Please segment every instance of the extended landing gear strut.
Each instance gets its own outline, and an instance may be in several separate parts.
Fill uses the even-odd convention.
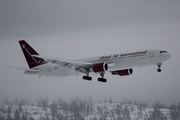
[[[102,77],[98,78],[99,83],[100,82],[107,82],[107,79],[104,78],[104,73],[100,73],[100,76]]]
[[[162,63],[158,64],[157,63],[158,67],[157,72],[161,72],[161,69]]]

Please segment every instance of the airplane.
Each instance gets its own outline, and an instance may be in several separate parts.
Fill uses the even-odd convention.
[[[133,68],[138,67],[153,65],[157,65],[158,67],[157,72],[161,72],[161,69],[162,63],[169,59],[172,56],[167,51],[163,50],[151,49],[132,52],[113,54],[109,55],[105,55],[97,57],[88,58],[76,60],[72,60],[57,58],[44,56],[40,55],[24,40],[19,40],[19,43],[24,55],[29,67],[28,69],[24,68],[11,67],[11,68],[15,68],[21,70],[23,70],[25,74],[41,76],[47,76],[62,77],[80,75],[84,75],[82,78],[85,80],[91,81],[92,79],[89,74],[94,73],[99,74],[100,76],[97,80],[100,82],[107,82],[107,80],[104,76],[106,72],[110,72],[112,75],[127,76],[132,74],[133,72]]]

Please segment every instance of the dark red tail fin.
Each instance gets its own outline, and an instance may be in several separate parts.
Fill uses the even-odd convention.
[[[24,40],[20,40],[19,43],[23,52],[27,62],[29,66],[29,68],[32,68],[37,66],[40,65],[47,63],[44,59],[34,57],[31,55],[40,55]]]

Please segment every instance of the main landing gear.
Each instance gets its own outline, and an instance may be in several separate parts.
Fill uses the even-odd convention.
[[[100,82],[105,82],[103,83],[107,82],[107,79],[103,78],[98,78],[99,83]]]
[[[100,82],[107,82],[107,79],[104,78],[104,73],[100,73],[100,76],[102,77],[98,78],[99,83]]]
[[[92,80],[92,76],[91,78],[87,73],[87,76],[83,76],[83,79],[86,80],[91,81]]]
[[[158,67],[157,72],[161,72],[161,69],[162,63],[160,63],[156,65],[158,65]]]
[[[104,73],[100,73],[101,78],[100,76],[97,80],[100,82],[107,82],[107,79],[104,78]],[[87,74],[87,75],[82,77],[85,81],[86,80],[91,81],[92,79],[93,78],[89,76],[89,74]]]

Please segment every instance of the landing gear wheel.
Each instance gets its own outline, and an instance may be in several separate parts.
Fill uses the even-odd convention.
[[[98,81],[101,82],[107,82],[107,79],[103,78],[98,78]]]
[[[159,68],[158,67],[157,72],[161,72],[161,69]]]
[[[86,76],[81,77],[85,80],[91,81],[92,79],[92,77]]]
[[[104,74],[105,74],[103,71],[101,74],[100,72],[100,76],[102,77],[98,78],[99,83],[100,82],[105,82],[103,83],[107,82],[107,79],[104,78]]]

